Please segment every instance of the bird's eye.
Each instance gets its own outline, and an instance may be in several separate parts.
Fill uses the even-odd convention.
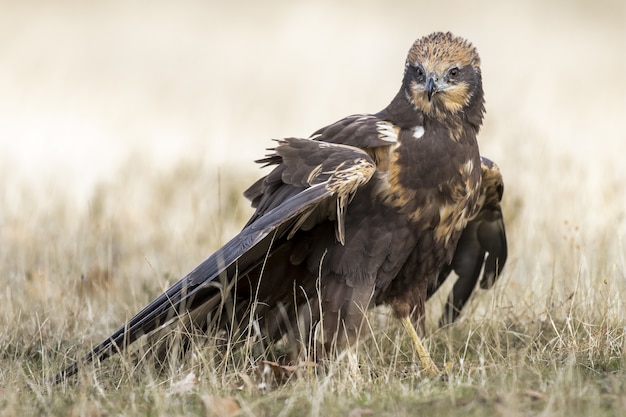
[[[456,77],[458,75],[459,71],[458,67],[454,67],[450,69],[448,73],[450,77]]]
[[[414,67],[416,72],[417,77],[420,78],[422,78],[426,75],[421,67],[421,66],[418,65]]]

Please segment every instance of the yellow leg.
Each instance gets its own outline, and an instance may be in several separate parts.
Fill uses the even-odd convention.
[[[428,352],[423,345],[409,317],[402,317],[400,320],[411,339],[418,356],[418,358],[423,369],[424,374],[429,377],[434,377],[439,375],[440,371],[432,360]]]

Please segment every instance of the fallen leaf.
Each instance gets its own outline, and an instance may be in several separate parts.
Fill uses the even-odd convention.
[[[304,361],[299,362],[297,365],[282,365],[276,362],[268,361],[263,361],[264,366],[263,373],[265,375],[271,373],[274,377],[277,382],[283,382],[291,376],[300,369],[310,368],[319,366],[316,362]]]

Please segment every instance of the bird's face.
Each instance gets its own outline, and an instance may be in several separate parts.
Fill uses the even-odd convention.
[[[452,34],[437,32],[417,40],[409,52],[405,68],[404,86],[407,97],[418,110],[435,117],[443,117],[447,114],[455,114],[467,107],[478,91],[482,89],[480,71],[480,59],[474,47],[467,41]]]

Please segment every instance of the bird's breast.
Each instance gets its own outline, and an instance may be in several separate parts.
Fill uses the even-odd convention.
[[[449,130],[436,125],[427,125],[418,129],[407,129],[400,132],[397,146],[391,151],[384,189],[378,193],[384,203],[405,214],[418,229],[434,229],[436,240],[447,241],[467,224],[467,220],[475,212],[480,186],[481,176],[479,155],[475,137],[459,141],[452,137]]]

